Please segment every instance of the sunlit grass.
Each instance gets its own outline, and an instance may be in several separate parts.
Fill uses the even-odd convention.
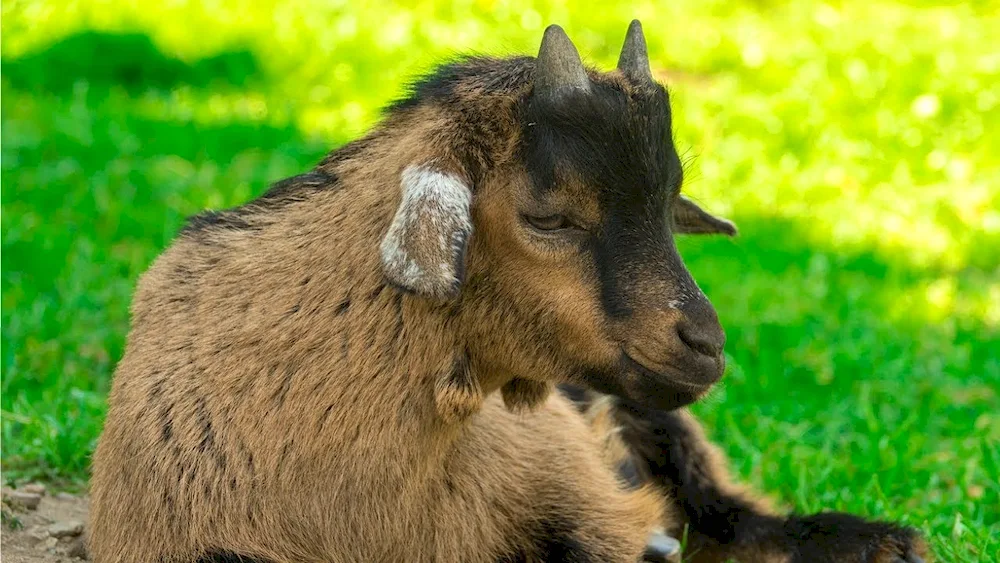
[[[71,3],[16,1],[2,3],[3,384],[1,401],[4,474],[14,477],[83,478],[100,424],[110,375],[122,349],[133,282],[193,212],[243,203],[277,179],[303,171],[328,150],[362,134],[415,75],[460,52],[534,53],[546,24],[563,24],[590,63],[611,69],[630,18],[642,18],[656,73],[670,88],[677,140],[687,167],[685,191],[714,211],[735,218],[742,231],[736,240],[684,240],[681,252],[719,311],[729,336],[729,371],[724,384],[698,409],[742,476],[796,510],[840,509],[905,521],[929,532],[944,561],[988,561],[1000,546],[1000,225],[1000,51],[993,47],[1000,11],[990,2],[936,6],[914,2],[610,2],[596,9],[580,3],[460,1],[444,2],[164,2],[96,1]]]

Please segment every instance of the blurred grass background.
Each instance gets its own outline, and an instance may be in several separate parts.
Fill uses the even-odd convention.
[[[103,415],[105,395],[128,328],[128,306],[135,279],[175,234],[188,214],[243,203],[277,180],[305,170],[331,149],[363,133],[411,78],[457,52],[534,53],[546,24],[561,23],[591,63],[612,68],[630,18],[643,20],[657,76],[671,87],[677,139],[688,168],[687,194],[740,224],[740,238],[683,240],[682,255],[718,310],[729,335],[729,372],[723,386],[696,410],[733,459],[735,473],[797,511],[846,510],[912,524],[926,530],[944,561],[994,561],[1000,548],[1000,46],[1000,10],[995,2],[940,4],[878,0],[784,3],[771,0],[601,3],[462,0],[405,3],[302,0],[6,2],[2,3],[2,449],[4,478],[82,482]]]

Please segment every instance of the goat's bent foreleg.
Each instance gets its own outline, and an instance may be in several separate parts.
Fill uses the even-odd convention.
[[[781,516],[747,492],[732,484],[725,468],[726,461],[720,450],[706,439],[698,422],[684,409],[673,411],[660,411],[619,400],[615,415],[622,427],[622,438],[633,452],[642,477],[659,485],[673,504],[679,521],[688,525],[684,560],[702,563],[729,561],[752,562],[769,562],[920,563],[927,557],[927,548],[916,530],[884,522],[868,521],[854,515],[830,512],[806,516]],[[670,530],[679,535],[683,530]]]

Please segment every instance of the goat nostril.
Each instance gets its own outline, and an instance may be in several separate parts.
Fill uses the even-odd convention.
[[[709,335],[697,330],[693,330],[690,326],[683,324],[678,327],[677,332],[680,340],[691,349],[700,354],[712,357],[718,356],[722,350],[721,338]]]

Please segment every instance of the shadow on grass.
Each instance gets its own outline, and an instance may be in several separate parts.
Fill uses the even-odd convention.
[[[121,249],[122,242],[153,234],[156,248],[164,246],[186,215],[197,211],[212,194],[192,193],[182,177],[208,167],[225,179],[219,168],[244,163],[249,169],[236,179],[254,182],[256,189],[265,189],[268,174],[282,171],[270,156],[277,154],[285,166],[315,161],[326,151],[313,140],[305,140],[296,127],[233,118],[208,125],[191,120],[163,118],[132,103],[131,97],[145,91],[191,86],[208,93],[221,86],[243,89],[264,84],[256,60],[249,51],[232,51],[189,63],[164,55],[146,35],[85,32],[65,38],[43,50],[3,62],[4,92],[3,164],[4,248],[4,295],[15,285],[49,292],[60,275],[70,275],[71,261],[65,259],[81,241],[95,241],[95,251]],[[82,95],[72,87],[82,80],[90,86]],[[108,94],[113,87],[123,87],[126,93]],[[38,237],[48,228],[52,236]],[[203,175],[201,184],[214,182]]]
[[[94,440],[99,432],[111,373],[120,355],[128,327],[128,307],[135,280],[181,227],[186,217],[204,208],[234,204],[266,189],[270,182],[317,162],[326,148],[304,137],[295,126],[228,117],[209,124],[159,115],[160,108],[138,103],[140,93],[183,86],[196,88],[195,97],[222,89],[244,90],[267,86],[251,53],[239,50],[189,63],[162,54],[145,35],[88,32],[70,37],[36,53],[3,61],[2,193],[2,357],[3,465],[6,477],[79,478],[85,474]],[[74,87],[84,81],[89,88]]]
[[[807,222],[758,215],[734,216],[741,233],[737,239],[683,237],[679,244],[686,263],[718,309],[731,340],[727,348],[744,370],[755,372],[776,371],[773,376],[798,378],[823,386],[845,377],[845,389],[861,378],[882,377],[887,369],[905,385],[919,385],[926,374],[933,382],[944,376],[956,384],[1000,382],[1000,365],[993,361],[993,349],[1000,349],[1000,331],[981,316],[954,310],[955,302],[986,303],[989,282],[1000,280],[1000,269],[991,270],[969,266],[960,270],[915,264],[902,252],[892,253],[876,248],[841,248],[813,233]],[[934,283],[952,286],[952,304],[933,304],[926,294]],[[973,245],[993,249],[994,236],[976,233]],[[909,357],[914,363],[910,366],[899,366],[897,359]]]
[[[259,65],[251,52],[245,50],[228,52],[189,63],[166,55],[157,48],[148,36],[140,34],[117,34],[89,31],[68,37],[40,51],[14,59],[2,60],[3,74],[15,88],[33,92],[64,93],[70,91],[77,81],[85,80],[97,88],[117,86],[133,92],[149,89],[167,89],[184,84],[197,87],[219,86],[223,85],[243,87],[260,78]]]

